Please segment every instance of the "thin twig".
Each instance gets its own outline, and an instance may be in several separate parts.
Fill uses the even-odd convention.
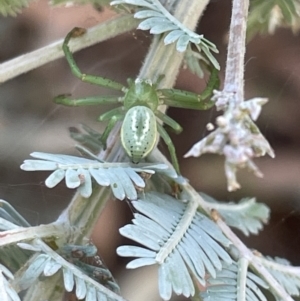
[[[235,97],[235,102],[238,103],[242,102],[244,99],[244,60],[245,52],[246,30],[246,25],[248,13],[249,4],[249,0],[233,0],[232,16],[230,28],[228,49],[226,66],[224,86],[223,92],[234,93]]]
[[[0,83],[2,83],[20,75],[64,56],[62,49],[62,46],[64,39],[60,39],[60,40],[41,48],[8,61],[0,64]],[[97,25],[87,30],[86,34],[70,41],[70,49],[75,52],[111,38],[134,29],[137,27],[138,21],[131,16],[133,15],[123,15]]]

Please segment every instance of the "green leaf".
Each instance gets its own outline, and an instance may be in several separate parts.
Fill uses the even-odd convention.
[[[224,250],[223,246],[227,247],[231,244],[215,224],[207,217],[197,211],[197,206],[192,202],[183,203],[170,196],[163,194],[151,192],[144,194],[143,198],[132,202],[133,207],[139,212],[134,214],[133,225],[127,225],[119,230],[122,235],[135,241],[142,245],[142,247],[132,246],[122,246],[117,249],[117,253],[121,256],[128,257],[139,257],[128,263],[127,268],[135,268],[148,265],[159,264],[159,286],[160,296],[165,300],[169,300],[173,291],[177,294],[182,294],[186,297],[194,296],[195,290],[190,273],[203,285],[205,284],[205,278],[208,273],[214,277],[216,276],[216,271],[222,269],[222,260],[231,263],[231,259],[227,252]]]
[[[32,0],[0,0],[0,14],[6,17],[7,16],[11,16],[15,17],[17,14],[21,12],[22,8],[27,7],[31,1]]]

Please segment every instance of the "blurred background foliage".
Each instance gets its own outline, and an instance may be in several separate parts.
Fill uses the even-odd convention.
[[[259,202],[265,202],[272,210],[271,221],[260,235],[247,238],[241,236],[248,246],[268,255],[287,258],[295,265],[300,265],[300,184],[300,62],[299,58],[300,38],[289,29],[276,29],[274,35],[256,36],[249,42],[246,55],[245,89],[247,98],[260,96],[269,98],[269,103],[265,105],[258,122],[260,128],[275,150],[276,158],[263,157],[255,161],[265,175],[262,180],[244,171],[238,173],[243,189],[233,193],[227,192],[223,166],[223,158],[215,155],[205,155],[199,158],[183,159],[183,155],[194,143],[207,134],[205,127],[208,121],[214,122],[217,111],[201,112],[171,108],[168,113],[183,126],[184,130],[180,135],[172,135],[180,161],[183,175],[190,179],[195,188],[221,200],[238,200],[243,197],[256,196]],[[65,59],[61,59],[0,85],[0,166],[0,197],[10,202],[34,225],[53,221],[66,206],[74,192],[65,189],[64,185],[50,190],[41,181],[46,177],[41,173],[30,173],[21,171],[18,166],[34,151],[75,154],[74,143],[69,137],[68,128],[84,123],[101,132],[103,125],[95,120],[107,107],[92,107],[70,108],[57,106],[52,103],[53,96],[63,93],[71,93],[76,97],[108,93],[107,90],[83,83],[71,75]],[[111,17],[113,13],[107,10],[96,10],[90,5],[82,6],[50,8],[46,1],[33,2],[16,18],[0,16],[0,63],[24,53],[31,51],[63,37],[75,26],[89,27]],[[105,76],[124,83],[128,77],[135,78],[146,54],[151,38],[146,32],[136,31],[84,50],[74,56],[85,73]],[[114,250],[121,243],[118,228],[131,218],[131,213],[125,203],[112,200],[104,212],[92,237],[107,264],[121,284],[126,297],[131,300],[142,300],[144,296],[156,290],[156,280],[151,281],[156,272],[151,269],[143,269],[126,273],[126,277],[122,277],[124,260],[116,257]],[[209,5],[199,25],[198,32],[216,44],[221,53],[217,56],[223,71],[225,66],[227,37],[232,0],[212,0]],[[206,82],[182,68],[175,87],[196,92],[203,90]],[[166,146],[161,143],[161,148],[168,155]],[[146,273],[147,277],[141,277],[140,273]],[[136,287],[143,289],[139,294]]]

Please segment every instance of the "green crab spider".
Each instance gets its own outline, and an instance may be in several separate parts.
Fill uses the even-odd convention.
[[[68,63],[73,74],[84,82],[106,87],[120,91],[124,93],[123,97],[111,96],[96,96],[77,99],[72,99],[67,95],[63,95],[57,96],[54,100],[56,103],[68,106],[79,106],[122,103],[122,106],[109,111],[103,114],[99,118],[100,121],[109,121],[101,137],[101,141],[105,148],[107,139],[111,131],[117,122],[123,120],[121,128],[121,141],[124,149],[131,159],[133,163],[138,163],[150,153],[154,147],[159,134],[165,142],[169,150],[174,168],[179,174],[179,166],[175,149],[170,137],[164,128],[157,120],[158,118],[165,124],[172,128],[176,133],[180,133],[183,129],[177,122],[165,114],[158,110],[158,106],[163,104],[168,106],[192,109],[198,109],[203,110],[211,108],[214,104],[210,99],[213,90],[218,84],[218,80],[217,71],[212,72],[208,85],[201,95],[185,91],[174,89],[157,89],[157,83],[153,84],[150,80],[140,79],[133,80],[128,78],[128,87],[106,78],[86,74],[82,73],[76,63],[68,45],[71,38],[77,37],[85,33],[85,30],[81,28],[74,28],[66,37],[62,47]]]

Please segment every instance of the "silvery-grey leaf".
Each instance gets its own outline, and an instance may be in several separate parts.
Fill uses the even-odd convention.
[[[121,4],[125,4],[124,3],[138,6],[147,7],[154,10],[157,8],[155,6],[150,4],[149,2],[142,0],[123,0],[121,1],[113,1],[109,4],[112,5]]]
[[[7,294],[10,298],[9,301],[21,301],[20,297],[19,296],[15,290],[13,288],[9,282],[5,281],[5,290]],[[6,299],[4,298],[0,300],[3,301]],[[0,296],[1,298],[1,294],[0,292]]]
[[[20,228],[18,227],[20,226],[18,226],[13,223],[9,221],[4,219],[5,218],[0,217],[0,230],[3,231],[14,229]]]
[[[17,244],[20,248],[36,252],[40,252],[42,250],[41,247],[34,245],[21,242],[17,243]]]
[[[51,161],[62,164],[68,164],[79,163],[84,164],[88,163],[97,162],[97,161],[84,158],[80,157],[73,156],[60,154],[54,154],[38,152],[34,152],[30,154],[32,157],[49,161]]]
[[[183,248],[181,242],[178,246],[178,249],[182,257],[190,270],[196,278],[201,285],[205,286],[205,282],[206,283],[204,279],[205,275],[205,271],[203,263],[200,260],[198,264],[194,261],[192,259],[193,257],[191,256],[190,258],[189,254],[184,247]]]
[[[147,229],[157,234],[159,234],[159,237],[163,240],[167,240],[169,236],[170,232],[167,231],[152,220],[138,213],[135,213],[133,223],[138,226],[142,229]]]
[[[142,19],[152,17],[162,17],[162,14],[160,12],[152,10],[142,10],[140,11],[139,11],[134,14],[134,18],[138,19]]]
[[[190,275],[184,263],[182,258],[177,250],[175,249],[171,255],[166,261],[167,265],[169,260],[169,269],[171,273],[170,277],[172,277],[172,285],[174,292],[178,295],[182,294],[186,297],[189,297],[194,295],[195,291],[195,289]]]
[[[190,40],[190,37],[186,34],[181,35],[178,39],[176,44],[176,48],[178,52],[182,52],[186,51],[188,45]]]
[[[30,224],[26,221],[22,215],[20,215],[18,211],[16,211],[14,207],[9,203],[8,202],[1,199],[0,200],[0,216],[5,219],[15,224],[16,225],[24,227],[30,227]]]
[[[168,33],[164,39],[164,43],[167,45],[173,43],[178,40],[180,36],[184,34],[182,31],[183,30],[174,30],[169,33]]]
[[[194,289],[189,273],[190,271],[198,281],[205,286],[205,279],[208,273],[213,277],[218,273],[215,271],[222,268],[222,263],[220,259],[224,259],[231,263],[231,258],[223,248],[218,244],[218,240],[225,245],[229,245],[229,242],[213,222],[196,210],[197,208],[194,204],[189,202],[183,203],[170,196],[159,193],[152,192],[143,194],[143,199],[131,202],[135,209],[139,212],[134,215],[133,225],[127,225],[119,230],[123,236],[130,238],[135,241],[150,249],[148,251],[140,247],[131,247],[127,246],[118,248],[119,255],[124,256],[140,257],[130,262],[128,267],[134,268],[149,264],[159,264],[159,285],[161,297],[165,300],[171,297],[172,289],[175,293],[187,296],[193,295]]]
[[[135,207],[138,211],[143,213],[149,217],[163,227],[165,230],[170,231],[170,227],[174,227],[175,223],[173,222],[172,217],[169,216],[167,210],[161,211],[162,210],[157,210],[157,206],[145,205],[144,203],[138,202],[132,202]]]
[[[79,168],[77,172],[78,172],[79,178],[81,180],[81,184],[78,188],[78,190],[83,197],[87,198],[91,196],[92,192],[92,182],[90,173],[85,169]]]
[[[29,266],[22,276],[20,280],[19,281],[19,287],[23,289],[26,289],[34,283],[43,271],[46,263],[50,259],[48,255],[44,254],[39,254],[35,259]]]
[[[119,229],[120,234],[137,242],[141,243],[145,246],[152,250],[156,251],[160,249],[160,246],[155,239],[152,239],[143,234],[145,233],[144,232],[139,230],[139,228],[135,227],[132,225],[127,225]]]
[[[136,200],[137,198],[137,193],[135,188],[130,178],[126,172],[123,168],[118,168],[118,167],[114,169],[114,173],[116,177],[117,178],[118,178],[120,183],[122,183],[123,188],[125,192],[126,197],[130,200]]]
[[[155,25],[150,29],[150,33],[153,34],[159,34],[172,30],[174,30],[178,27],[172,23],[166,24],[164,23],[166,22],[162,22],[162,24],[159,24],[159,23]]]
[[[107,177],[106,172],[106,171],[100,168],[98,169],[89,168],[89,171],[90,173],[99,185],[104,186],[109,186],[110,184],[110,179]]]
[[[161,22],[162,18],[160,17],[152,17],[150,18],[149,18],[145,20],[140,23],[137,29],[145,30],[149,30],[150,29],[158,23],[156,22]]]
[[[39,160],[24,160],[24,163],[19,167],[23,170],[28,171],[33,171],[37,170],[46,171],[56,170],[57,168],[57,164],[54,162],[45,161]]]
[[[97,301],[110,301],[107,297],[106,295],[99,291],[97,291]]]
[[[97,300],[97,296],[95,287],[90,285],[88,285],[87,288],[87,292],[86,296],[85,301],[95,301]]]
[[[110,181],[110,186],[114,195],[117,199],[122,200],[124,199],[126,195],[123,187],[121,182],[115,180],[119,179],[116,176],[115,171],[114,173],[114,168],[109,168],[106,173],[106,174]]]
[[[71,292],[73,290],[74,284],[74,276],[71,270],[67,269],[68,268],[63,268],[63,274],[64,284],[66,291]]]
[[[164,300],[168,300],[171,298],[172,292],[172,284],[169,277],[169,273],[168,266],[165,264],[163,264],[159,266],[158,273],[159,283],[158,281],[159,289],[159,293],[162,299]]]
[[[145,266],[152,265],[157,263],[154,258],[139,258],[131,261],[126,265],[126,268],[131,269],[133,269]]]
[[[53,275],[62,267],[61,264],[58,263],[52,259],[48,261],[45,266],[43,271],[45,276],[51,276]]]
[[[263,301],[267,301],[267,299],[263,294],[261,291],[253,281],[247,277],[246,284],[246,286],[251,289],[248,289],[247,292],[248,294],[252,295],[252,300]],[[254,293],[256,294],[258,298],[255,297]]]
[[[125,246],[127,245],[118,247],[116,251],[119,256],[128,257],[140,257],[155,258],[156,254],[157,253],[141,247],[133,246]]]
[[[0,272],[2,272],[7,278],[14,279],[14,277],[10,270],[5,267],[4,265],[0,264]]]
[[[82,299],[84,299],[86,295],[87,291],[87,289],[86,284],[84,280],[76,276],[74,276],[75,280],[76,287],[75,291],[76,289],[76,295],[79,300]]]
[[[124,170],[130,178],[135,184],[137,186],[143,188],[145,187],[145,183],[143,179],[131,168],[124,168]]]
[[[65,178],[66,186],[71,189],[76,188],[81,185],[80,180],[80,179],[76,170],[68,168],[66,171],[65,176]]]
[[[207,202],[212,203],[213,208],[215,203],[218,211],[229,226],[234,227],[240,230],[247,236],[251,233],[256,235],[260,229],[262,229],[264,223],[268,221],[270,214],[270,209],[264,204],[260,203],[256,203],[255,198],[248,199],[250,198],[243,199],[237,204],[231,202],[229,203],[219,202],[209,196],[205,194],[201,193],[201,195]]]
[[[49,188],[53,188],[54,187],[58,184],[64,179],[66,171],[62,169],[57,169],[51,174],[50,175],[45,181],[45,185]]]

